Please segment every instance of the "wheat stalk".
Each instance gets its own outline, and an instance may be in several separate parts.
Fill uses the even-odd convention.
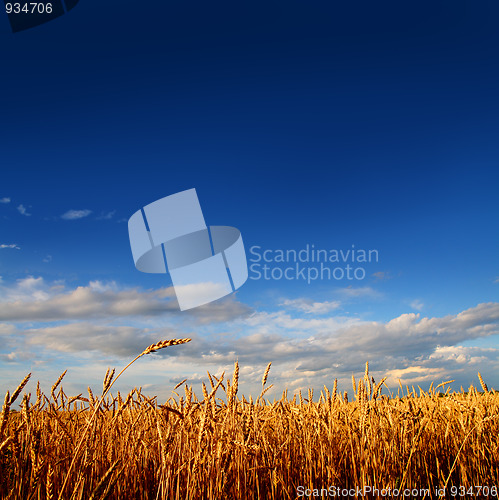
[[[8,390],[6,394],[4,403],[2,409],[2,419],[0,423],[0,439],[3,435],[3,433],[7,423],[10,411],[10,395]]]
[[[338,382],[336,377],[335,379],[332,392],[332,403],[335,403],[337,396],[337,388]]]
[[[24,388],[31,377],[31,373],[29,373],[22,381],[11,396],[9,396],[9,391],[7,391],[4,402],[2,410],[2,418],[0,424],[0,440],[2,437],[8,421],[10,412],[10,408]]]
[[[122,369],[118,375],[108,386],[102,395],[100,400],[96,406],[94,411],[91,417],[87,423],[87,425],[80,439],[76,448],[71,462],[67,472],[59,494],[59,500],[62,500],[65,488],[70,475],[70,473],[76,461],[77,457],[85,438],[87,432],[100,407],[100,405],[111,388],[114,384],[126,370],[129,367],[142,356],[149,354],[170,346],[183,344],[191,341],[191,338],[185,338],[183,339],[174,339],[162,341],[152,344],[136,357]]]
[[[481,375],[479,371],[478,373],[478,377],[482,388],[485,393],[488,393],[488,388]]]
[[[102,494],[104,494],[106,486],[110,480],[112,475],[120,462],[120,458],[111,465],[105,474],[99,482],[88,500],[100,499],[102,498]]]
[[[54,473],[53,468],[51,464],[49,464],[47,475],[46,486],[46,496],[47,500],[52,500],[55,498],[54,495],[54,490],[53,479]]]
[[[23,380],[19,385],[12,395],[10,399],[9,403],[10,407],[15,401],[28,382],[31,376],[30,372]]]
[[[55,391],[59,385],[66,374],[67,372],[67,370],[65,370],[59,377],[55,383],[53,385],[51,389],[51,396],[55,403],[56,401],[57,403],[57,399],[55,395]]]
[[[239,365],[237,360],[236,359],[234,370],[232,381],[231,392],[231,398],[234,398],[236,395],[238,390],[239,372]]]
[[[273,363],[269,362],[264,373],[262,380],[262,388],[264,387],[267,381],[268,376],[270,371],[271,365]]]
[[[143,351],[134,361],[144,355],[146,355],[157,351],[171,346],[183,344],[191,341],[191,338],[185,338],[183,339],[174,339],[162,341],[158,342],[159,343],[152,344]],[[130,364],[134,362],[132,361]]]

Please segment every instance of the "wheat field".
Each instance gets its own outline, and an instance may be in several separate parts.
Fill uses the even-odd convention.
[[[266,399],[270,364],[263,374],[261,395],[247,399],[238,393],[239,366],[237,362],[230,377],[209,375],[199,395],[184,381],[174,388],[172,397],[162,405],[136,387],[127,396],[111,392],[114,382],[137,359],[152,352],[186,342],[191,339],[174,339],[149,346],[115,377],[114,370],[106,372],[101,395],[95,396],[90,387],[85,395],[67,396],[62,387],[63,373],[47,396],[37,387],[36,399],[23,391],[29,379],[29,374],[14,392],[6,394],[0,422],[0,499],[279,499],[312,498],[340,498],[377,498],[373,490],[399,492],[426,489],[402,498],[454,498],[464,488],[476,498],[496,498],[499,472],[499,394],[489,389],[479,374],[480,391],[472,386],[465,392],[450,392],[447,381],[426,391],[419,388],[401,386],[396,394],[388,393],[384,378],[377,382],[369,375],[368,363],[363,377],[357,380],[352,376],[352,392],[338,394],[336,379],[317,396],[311,391],[289,397],[286,390],[278,401]],[[21,412],[14,411],[12,407],[16,400],[21,403]]]

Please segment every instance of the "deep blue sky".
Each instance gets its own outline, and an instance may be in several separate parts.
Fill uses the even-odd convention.
[[[0,245],[17,244],[20,249],[0,249],[0,274],[7,285],[31,275],[48,281],[63,280],[72,288],[96,280],[146,288],[168,285],[166,277],[144,276],[133,268],[125,220],[141,206],[172,193],[196,187],[207,223],[238,226],[247,246],[302,249],[307,243],[322,248],[378,248],[381,262],[369,267],[365,282],[353,284],[366,290],[364,302],[342,306],[342,314],[351,313],[372,321],[388,321],[406,312],[440,317],[498,299],[499,77],[499,5],[495,2],[330,2],[148,2],[82,0],[73,11],[56,20],[26,32],[10,34],[6,16],[0,16],[1,69],[0,98],[0,197],[10,198],[10,203],[0,204]],[[249,282],[237,293],[240,301],[266,311],[270,300],[305,298],[315,301],[334,301],[350,283]],[[79,220],[60,220],[68,210],[90,210],[91,214]],[[21,204],[31,216],[20,214]],[[110,219],[96,220],[112,212]]]

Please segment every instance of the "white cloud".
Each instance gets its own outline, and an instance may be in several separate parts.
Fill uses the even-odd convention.
[[[115,281],[107,282],[103,282],[99,280],[93,280],[95,281],[90,281],[88,287],[93,291],[102,293],[103,292],[113,291],[117,291],[118,287]]]
[[[116,210],[111,211],[106,213],[100,213],[102,214],[95,219],[99,220],[109,220],[113,218],[116,213]]]
[[[36,348],[82,356],[85,352],[100,353],[105,356],[135,356],[146,346],[161,339],[190,337],[194,340],[183,349],[158,352],[157,358],[168,359],[169,366],[173,361],[182,367],[183,379],[193,373],[230,371],[236,358],[245,370],[247,387],[256,389],[265,366],[269,361],[273,361],[272,380],[278,390],[288,387],[294,390],[305,387],[321,388],[324,383],[330,387],[335,377],[349,390],[351,372],[361,373],[366,360],[370,361],[371,373],[378,380],[387,374],[391,386],[397,388],[399,378],[404,385],[438,383],[444,380],[457,379],[459,384],[469,385],[479,369],[491,386],[498,387],[499,349],[459,346],[462,341],[499,334],[499,303],[489,303],[476,306],[456,315],[422,319],[419,314],[404,314],[385,323],[338,320],[331,318],[293,318],[281,311],[270,313],[257,312],[247,318],[228,322],[226,326],[210,325],[196,329],[196,333],[185,323],[159,329],[130,326],[99,324],[89,321],[21,330],[13,338],[22,339],[27,350]],[[235,335],[242,324],[243,334]],[[10,344],[8,352],[15,352]]]
[[[339,308],[341,304],[339,301],[333,301],[315,302],[308,299],[301,298],[297,299],[287,299],[283,301],[280,305],[290,309],[304,312],[308,314],[315,314],[322,315],[330,312]]]
[[[0,323],[0,336],[5,335],[11,335],[15,333],[16,331],[16,329],[14,325],[4,323]]]
[[[390,386],[396,386],[399,381],[404,385],[409,385],[409,386],[422,384],[424,382],[430,383],[437,380],[439,381],[444,379],[446,371],[443,367],[431,367],[419,365],[409,366],[405,368],[388,370],[385,375],[387,378],[386,384]]]
[[[392,277],[390,273],[386,271],[379,271],[372,274],[372,276],[378,280],[382,281],[391,279]]]
[[[350,287],[341,288],[336,290],[339,294],[349,298],[368,297],[377,298],[382,296],[381,293],[368,286],[362,287],[356,287],[348,286]]]
[[[241,364],[248,363],[258,365],[273,361],[278,373],[279,388],[290,387],[298,380],[305,386],[321,387],[322,383],[330,383],[332,377],[348,379],[352,371],[360,371],[368,359],[375,376],[379,377],[389,374],[395,380],[391,370],[405,370],[416,366],[429,370],[426,374],[416,376],[439,382],[445,379],[456,378],[455,370],[462,380],[474,375],[476,366],[471,365],[463,372],[461,358],[439,358],[447,347],[457,347],[460,342],[499,334],[499,303],[489,303],[476,306],[460,313],[439,318],[421,318],[419,314],[404,314],[385,323],[377,322],[363,322],[345,318],[294,318],[282,312],[270,313],[259,312],[235,323],[245,322],[246,335],[231,342],[221,343],[221,338],[214,338],[213,343],[218,346],[203,356],[203,362],[228,363],[236,354]],[[497,375],[493,375],[499,366],[499,349],[489,349],[483,367],[497,388],[499,381]],[[410,381],[416,380],[414,375],[403,372],[397,374]],[[468,357],[469,362],[484,350],[476,348]]]
[[[87,217],[88,216],[92,213],[92,211],[87,209],[82,209],[84,210],[70,210],[65,213],[61,216],[62,219],[67,220],[75,220]]]
[[[161,351],[134,366],[132,386],[150,384],[151,390],[165,391],[158,378],[175,379],[188,377],[196,383],[208,369],[212,373],[230,372],[237,358],[241,367],[241,393],[258,392],[262,374],[268,361],[273,362],[269,383],[274,383],[278,392],[287,387],[294,391],[300,388],[330,386],[337,377],[340,388],[350,390],[351,372],[362,375],[365,362],[369,359],[371,371],[376,380],[388,374],[391,386],[396,388],[399,379],[405,384],[427,384],[456,378],[458,385],[468,386],[480,371],[490,387],[499,388],[499,348],[463,347],[462,343],[499,334],[499,303],[484,303],[455,314],[439,317],[425,317],[418,313],[403,314],[385,322],[361,320],[355,317],[337,315],[332,302],[314,302],[305,298],[290,300],[283,311],[255,311],[237,301],[234,295],[188,312],[179,313],[172,287],[153,290],[125,288],[114,282],[93,281],[85,286],[70,288],[62,282],[47,282],[41,278],[29,276],[8,286],[0,281],[0,358],[13,367],[25,370],[24,356],[52,367],[59,358],[62,369],[79,364],[77,385],[81,383],[85,388],[96,376],[90,366],[103,367],[102,374],[110,363],[123,364],[122,357],[133,358],[151,343],[164,339],[191,337],[193,341],[180,348]],[[330,309],[331,315],[309,314],[307,307],[318,310]]]
[[[7,204],[11,202],[11,199],[8,197],[2,197],[4,198],[0,198],[0,203],[3,204]]]
[[[104,354],[119,356],[129,356],[139,353],[149,345],[160,340],[157,332],[151,332],[146,329],[126,326],[118,326],[98,325],[87,322],[81,322],[42,328],[25,330],[23,334],[28,345],[41,346],[46,349],[62,352],[71,352],[75,353],[97,351]],[[166,339],[172,337],[172,333],[165,328],[161,333],[161,337]]]
[[[0,287],[0,297],[2,300],[0,304],[2,308],[4,303],[8,303],[47,300],[50,295],[50,289],[47,288],[42,277],[35,278],[32,276],[28,276],[28,277],[17,280],[15,286],[5,286]]]
[[[195,319],[196,323],[203,325],[206,325],[214,323],[222,323],[235,320],[235,319],[248,317],[253,311],[250,307],[242,303],[237,300],[237,293],[234,293],[223,298],[213,302],[184,312],[183,315],[187,315]],[[174,296],[175,294],[172,287],[167,290]]]
[[[116,283],[104,283],[100,281],[91,281],[88,286],[80,286],[69,291],[59,282],[48,284],[40,277],[29,276],[16,282],[14,286],[0,285],[0,321],[58,321],[72,319],[107,318],[134,316],[159,316],[179,311],[172,287],[145,291],[136,288],[120,289]],[[205,322],[226,321],[248,313],[250,309],[231,298],[226,299],[202,308],[198,308],[188,315],[201,323]]]
[[[414,299],[410,304],[411,308],[416,309],[414,310],[423,311],[421,310],[425,307],[424,306],[423,302],[418,299]]]
[[[158,315],[178,308],[172,300],[166,301],[156,292],[141,292],[136,289],[123,290],[116,292],[109,290],[100,290],[90,286],[80,286],[73,290],[56,293],[48,288],[39,286],[38,279],[28,278],[18,285],[16,289],[9,292],[7,300],[0,302],[0,321],[57,321],[69,319],[96,318],[142,315]],[[30,280],[33,284],[28,287]]]
[[[20,204],[17,208],[20,214],[27,216],[31,216],[33,214],[28,213],[27,210],[27,208],[23,206],[25,205]]]
[[[485,363],[491,355],[493,356],[497,353],[497,349],[493,348],[485,348],[473,346],[446,346],[442,347],[438,346],[430,356],[430,359],[442,362],[442,361],[449,362],[449,361],[457,363],[461,365],[478,365],[481,363]]]
[[[179,304],[183,311],[195,307],[200,304],[204,305],[219,297],[224,297],[227,293],[227,285],[223,283],[211,282],[201,282],[201,283],[182,285],[175,285],[175,292],[177,296]]]
[[[20,247],[16,244],[0,244],[0,249],[15,249],[20,250]]]

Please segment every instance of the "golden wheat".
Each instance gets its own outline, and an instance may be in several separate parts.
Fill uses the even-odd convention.
[[[256,399],[238,396],[240,368],[236,360],[231,381],[208,374],[211,392],[202,384],[203,398],[198,398],[190,385],[184,385],[185,399],[176,393],[162,405],[136,387],[124,398],[109,391],[123,371],[114,379],[114,370],[108,369],[104,378],[102,395],[97,398],[90,389],[88,399],[79,396],[67,397],[60,386],[62,375],[46,397],[37,388],[37,402],[31,405],[29,394],[23,396],[21,413],[14,412],[11,407],[26,385],[28,376],[11,396],[7,393],[3,407],[0,429],[0,498],[21,499],[160,499],[271,499],[296,498],[298,485],[312,488],[347,487],[369,485],[373,488],[429,488],[428,498],[437,498],[436,488],[455,486],[471,487],[477,485],[497,486],[499,477],[499,394],[488,390],[481,376],[482,393],[471,387],[469,391],[451,392],[449,380],[426,391],[407,388],[397,398],[383,394],[386,376],[377,383],[369,377],[368,363],[358,383],[352,375],[353,401],[348,403],[348,393],[338,394],[338,383],[335,378],[332,390],[325,386],[314,403],[313,390],[309,389],[307,405],[300,391],[290,399],[286,390],[273,402],[264,399],[270,362],[262,379],[262,394]],[[182,339],[152,344],[136,358],[187,341]],[[188,381],[184,379],[174,390]]]

